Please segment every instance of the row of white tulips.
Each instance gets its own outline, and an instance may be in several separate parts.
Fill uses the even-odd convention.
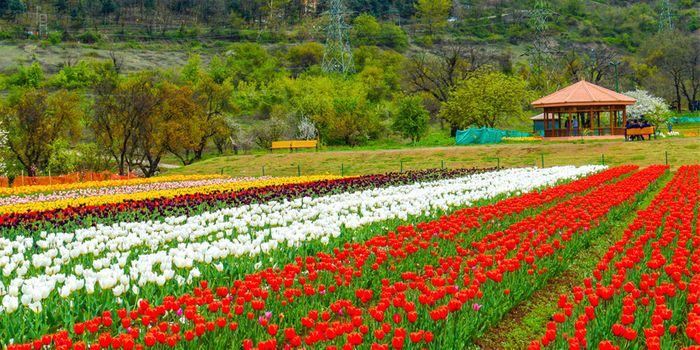
[[[324,244],[341,235],[342,227],[352,229],[375,222],[431,213],[441,210],[469,205],[475,201],[509,193],[517,194],[564,180],[580,177],[601,170],[600,166],[570,167],[511,169],[472,175],[459,178],[319,197],[270,202],[229,208],[188,217],[169,217],[162,221],[122,222],[107,226],[101,225],[64,233],[41,233],[36,241],[33,237],[18,237],[14,240],[0,239],[0,268],[2,272],[0,279],[0,313],[12,313],[21,304],[37,312],[42,311],[42,302],[56,291],[63,299],[83,289],[90,295],[97,289],[109,290],[117,297],[125,293],[138,293],[141,287],[151,284],[163,285],[172,278],[181,284],[189,283],[201,274],[195,264],[205,264],[223,270],[222,259],[245,255],[253,256],[285,247],[299,247],[304,241],[318,240]]]

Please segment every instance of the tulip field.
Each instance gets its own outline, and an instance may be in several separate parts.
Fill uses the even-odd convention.
[[[684,166],[673,172],[666,166],[606,166],[592,165],[542,168],[428,170],[349,177],[332,176],[237,178],[222,176],[177,176],[0,189],[0,349],[447,349],[472,349],[475,341],[518,305],[563,272],[594,240],[621,227],[625,230],[590,272],[552,302],[558,307],[541,334],[533,335],[528,349],[700,349],[700,195],[700,166]]]

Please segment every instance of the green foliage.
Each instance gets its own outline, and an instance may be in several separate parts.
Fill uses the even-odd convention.
[[[80,122],[82,115],[79,96],[63,90],[50,94],[45,90],[28,89],[9,99],[7,104],[2,112],[3,122],[9,132],[8,137],[8,148],[17,161],[31,177],[40,171],[47,168],[51,159],[52,145],[60,140],[69,140],[76,141],[81,134]]]
[[[199,54],[195,54],[190,56],[187,62],[183,67],[180,74],[183,81],[194,84],[196,83],[199,77],[201,66],[201,58]],[[218,61],[218,56],[215,56],[217,59]]]
[[[447,24],[448,16],[453,3],[449,0],[417,0],[416,7],[417,16],[430,35],[434,34],[444,28]]]
[[[530,94],[527,88],[527,83],[519,77],[509,76],[502,73],[482,70],[468,77],[457,85],[455,89],[451,92],[448,100],[442,104],[440,116],[455,126],[463,129],[473,125],[480,127],[494,127],[504,124],[513,119],[523,118],[523,106],[529,102]]]
[[[272,141],[280,141],[289,130],[289,126],[282,120],[278,118],[271,118],[255,126],[251,132],[253,140],[257,146],[263,149],[270,149]]]
[[[9,13],[14,17],[27,11],[27,6],[23,0],[9,0],[7,7]]]
[[[208,74],[214,81],[218,83],[222,83],[229,78],[228,75],[228,71],[225,63],[221,60],[219,56],[214,56],[211,60],[207,69]]]
[[[353,46],[370,45],[377,45],[380,37],[381,27],[376,18],[371,15],[365,13],[360,15],[354,19],[352,28],[350,32],[350,41]]]
[[[97,32],[89,31],[85,31],[77,36],[76,38],[82,43],[87,44],[94,44],[102,41],[102,35]]]
[[[364,84],[367,91],[367,97],[369,101],[376,103],[384,99],[388,96],[391,89],[384,78],[384,70],[376,66],[366,66],[359,74],[358,79]]]
[[[63,139],[57,139],[51,146],[51,151],[48,163],[48,169],[52,175],[57,175],[70,173],[76,171],[81,154],[72,149],[70,143]]]
[[[227,75],[236,83],[241,81],[252,82],[268,82],[274,80],[280,73],[277,59],[268,54],[265,48],[259,44],[253,43],[239,43],[233,45],[226,55],[226,63],[225,63]]]
[[[428,112],[422,104],[422,99],[418,96],[409,96],[400,100],[398,104],[398,109],[394,116],[392,127],[396,131],[400,133],[405,137],[411,139],[412,143],[420,141],[421,137],[427,133],[429,124],[430,116]]]
[[[379,36],[378,45],[385,47],[391,48],[400,52],[404,52],[409,46],[409,41],[408,36],[404,30],[400,27],[396,25],[389,23],[381,24],[381,28]]]
[[[43,83],[44,75],[43,70],[41,66],[38,62],[34,62],[28,67],[19,67],[16,73],[11,75],[8,80],[8,85],[13,86],[27,88],[37,88]]]
[[[295,74],[299,74],[304,71],[315,65],[319,65],[323,59],[324,49],[324,45],[314,42],[308,42],[306,43],[298,44],[291,47],[289,49],[286,57],[291,71]]]
[[[358,145],[377,137],[382,130],[374,107],[367,98],[368,92],[364,84],[358,81],[350,79],[348,80],[337,77],[320,76],[318,77],[305,77],[294,80],[286,80],[284,90],[293,113],[309,118],[314,124],[319,132],[321,140],[328,144],[335,144]]]
[[[69,89],[89,87],[98,80],[98,76],[93,66],[85,61],[81,61],[74,66],[65,66],[56,74],[49,79],[47,84],[52,87],[64,88]]]
[[[61,43],[62,39],[62,33],[58,32],[52,32],[48,34],[48,42],[52,44],[53,45],[57,45]]]

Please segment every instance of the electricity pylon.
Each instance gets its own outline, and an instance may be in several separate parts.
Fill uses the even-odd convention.
[[[327,73],[333,73],[348,74],[354,72],[352,52],[349,42],[349,26],[345,23],[344,12],[344,8],[341,0],[330,0],[330,19],[327,29],[325,49],[322,65],[323,71]]]
[[[671,5],[669,0],[663,0],[662,4],[662,8],[659,14],[659,22],[658,20],[659,28],[659,32],[662,32],[666,30],[672,30],[673,28],[671,12]]]

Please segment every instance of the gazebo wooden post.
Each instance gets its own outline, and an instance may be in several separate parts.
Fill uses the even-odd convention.
[[[621,127],[625,127],[626,129],[626,117],[627,119],[626,112],[626,108],[623,107],[623,111],[622,116],[623,114],[622,123]]]
[[[609,112],[610,116],[610,134],[613,135],[614,135],[614,121],[617,117],[617,111],[615,110],[611,110],[611,112]],[[614,112],[614,117],[613,115]]]

